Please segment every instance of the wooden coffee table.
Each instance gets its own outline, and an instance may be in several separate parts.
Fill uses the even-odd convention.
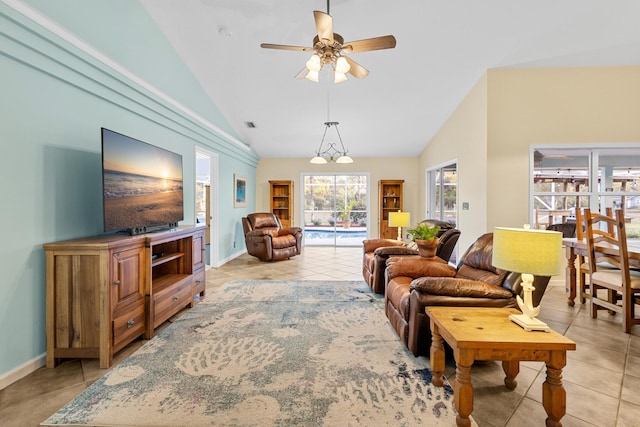
[[[514,389],[517,384],[515,378],[519,372],[519,361],[542,361],[546,363],[547,373],[542,392],[543,405],[548,416],[545,423],[547,427],[561,427],[560,420],[566,413],[566,392],[562,383],[562,369],[566,364],[566,351],[576,349],[576,343],[554,331],[546,332],[528,332],[508,319],[510,313],[520,313],[516,309],[472,307],[426,307],[426,312],[430,319],[432,335],[432,344],[430,350],[430,361],[433,374],[432,384],[442,387],[445,358],[443,339],[453,348],[456,364],[456,375],[454,385],[454,401],[458,414],[456,420],[457,426],[471,426],[469,417],[473,408],[473,391],[470,374],[472,364],[477,360],[500,360],[506,376],[504,381],[507,388]]]

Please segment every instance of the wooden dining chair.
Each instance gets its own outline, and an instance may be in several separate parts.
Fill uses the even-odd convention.
[[[588,258],[582,255],[578,255],[577,257],[579,269],[578,274],[578,285],[580,300],[583,305],[589,296],[589,285],[587,281],[587,277],[590,273]],[[576,220],[576,236],[577,240],[582,241],[586,238],[586,224],[584,220],[584,214],[582,208],[576,208],[575,212]],[[608,233],[613,237],[615,228],[613,224],[610,223],[606,225]],[[609,207],[605,209],[606,216],[613,218],[613,209]],[[590,215],[595,215],[598,213],[593,213]]]
[[[629,333],[632,325],[640,323],[640,317],[636,317],[635,310],[635,300],[640,294],[640,272],[630,269],[628,254],[624,215],[622,210],[616,210],[614,218],[598,214],[592,215],[589,209],[585,209],[585,216],[590,273],[590,310],[592,318],[596,318],[599,310],[607,310],[611,312],[623,314],[622,325],[624,332]],[[607,231],[611,225],[614,229],[613,237]],[[615,268],[600,268],[602,264],[612,266]],[[606,297],[604,294],[601,290],[606,291]]]

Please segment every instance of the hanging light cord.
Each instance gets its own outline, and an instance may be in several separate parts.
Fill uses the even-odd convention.
[[[331,121],[330,116],[330,90],[327,82],[327,121],[324,123],[325,127],[322,139],[319,147],[316,153],[317,157],[321,157],[326,159],[325,155],[329,157],[328,161],[334,161],[336,156],[338,157],[338,163],[350,163],[353,161],[348,156],[338,128],[339,122]],[[335,126],[336,131],[340,144],[341,152],[336,147],[336,143],[328,143],[324,151],[322,150],[328,129],[332,126]],[[346,157],[349,161],[342,162],[339,160]]]

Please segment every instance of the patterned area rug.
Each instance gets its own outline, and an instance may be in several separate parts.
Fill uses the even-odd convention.
[[[252,281],[230,281],[185,314],[45,421],[43,425],[153,426],[455,426],[452,389],[448,384],[441,388],[432,386],[428,359],[415,357],[405,349],[388,323],[383,310],[383,299],[371,292],[364,282],[286,281]]]

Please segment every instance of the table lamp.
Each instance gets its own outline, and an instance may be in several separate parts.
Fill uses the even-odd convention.
[[[402,227],[408,227],[410,224],[410,212],[403,212],[399,210],[396,212],[390,212],[389,214],[388,223],[389,227],[398,227],[398,231],[397,240],[402,242],[402,230],[401,232]]]
[[[510,315],[510,319],[528,331],[550,331],[549,327],[543,322],[535,318],[539,313],[540,307],[533,307],[532,294],[534,289],[533,282],[534,276],[552,276],[561,273],[562,255],[562,233],[553,231],[530,229],[526,224],[523,229],[497,227],[494,229],[492,262],[495,267],[508,271],[521,273],[524,296],[524,302],[521,297],[517,295],[517,302],[523,314]]]

